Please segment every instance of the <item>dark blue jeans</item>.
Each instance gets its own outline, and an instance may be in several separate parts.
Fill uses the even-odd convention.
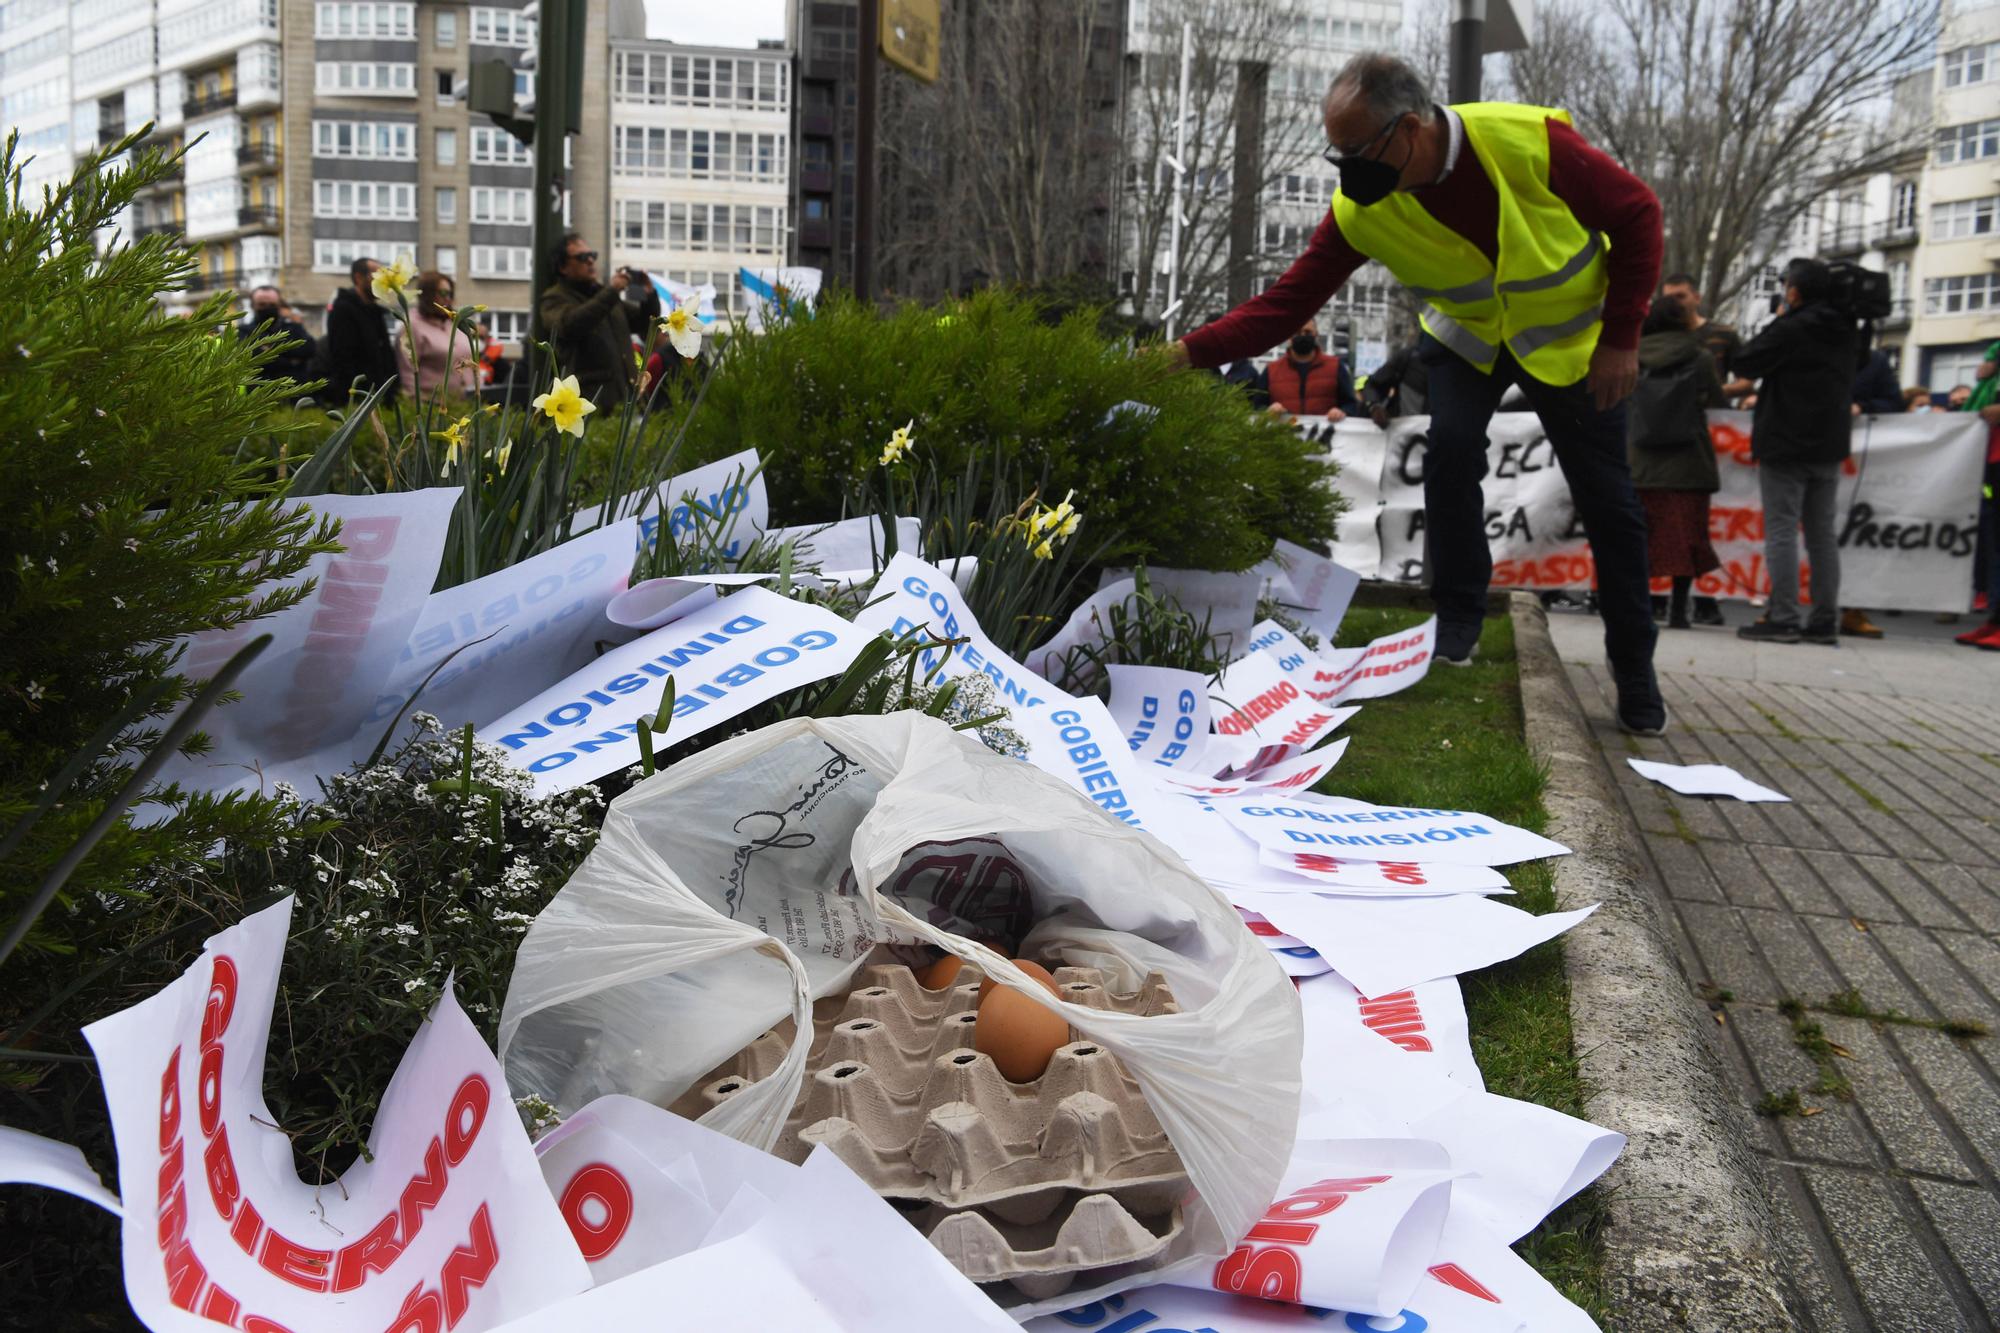
[[[1440,622],[1473,622],[1483,616],[1492,570],[1482,486],[1487,470],[1488,425],[1508,386],[1518,383],[1542,423],[1586,532],[1595,566],[1608,661],[1616,677],[1650,672],[1657,631],[1651,615],[1645,514],[1631,484],[1626,451],[1626,413],[1623,405],[1598,411],[1586,382],[1555,388],[1528,375],[1504,349],[1491,374],[1483,373],[1425,333],[1416,351],[1429,373],[1431,418],[1425,472],[1427,567]]]

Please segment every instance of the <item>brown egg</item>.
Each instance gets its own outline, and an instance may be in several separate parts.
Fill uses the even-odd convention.
[[[916,980],[924,989],[933,991],[945,989],[955,984],[957,976],[963,967],[963,960],[956,956],[948,954],[929,965],[915,971]]]
[[[1062,998],[1051,974],[1038,964],[1022,959],[1013,959],[1014,965],[1033,978],[1041,982],[1051,995]],[[981,982],[979,996],[981,1003],[995,989],[998,983],[989,977]]]
[[[1068,1022],[1019,991],[998,986],[980,1003],[974,1025],[973,1047],[988,1056],[1004,1076],[1013,1082],[1032,1082],[1044,1073],[1055,1051],[1071,1040]]]

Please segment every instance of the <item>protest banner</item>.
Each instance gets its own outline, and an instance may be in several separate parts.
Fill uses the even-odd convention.
[[[589,662],[607,606],[628,582],[637,521],[629,517],[479,579],[429,596],[387,685],[379,692],[367,723],[386,723],[421,686],[416,708],[436,716],[448,729],[469,721],[480,725],[495,719],[533,693],[541,683],[560,679]]]
[[[1855,417],[1851,458],[1842,466],[1838,527],[1844,604],[1962,612],[1968,604],[1987,431],[1972,413],[1918,413]],[[1494,561],[1493,586],[1533,589],[1588,588],[1594,570],[1572,500],[1539,420],[1533,413],[1501,413],[1492,418],[1484,493],[1487,531]],[[1351,501],[1334,557],[1369,578],[1422,583],[1424,542],[1423,473],[1428,417],[1397,419],[1385,433],[1366,422],[1301,418],[1298,426],[1311,439],[1327,441],[1342,470],[1333,482]],[[1722,486],[1711,505],[1710,536],[1724,566],[1695,582],[1697,594],[1740,599],[1768,595],[1762,503],[1750,445],[1750,413],[1718,410],[1708,416]],[[1802,560],[1802,592],[1810,578]]]
[[[218,1323],[257,1333],[289,1329],[346,1328],[475,1333],[589,1287],[589,1271],[547,1188],[495,1057],[447,990],[410,1045],[382,1096],[365,1155],[329,1187],[308,1186],[296,1175],[291,1142],[263,1101],[264,1057],[293,903],[290,897],[211,937],[190,970],[149,998],[84,1029],[102,1079],[118,1150],[124,1272],[132,1308],[155,1330],[213,1330]]]
[[[822,608],[785,598],[760,587],[749,587],[702,610],[615,649],[480,730],[479,736],[502,747],[510,761],[534,774],[538,793],[564,791],[639,761],[639,719],[658,710],[668,680],[675,682],[671,721],[661,745],[672,745],[727,721],[760,702],[839,673],[849,665],[871,635]]]
[[[340,518],[342,552],[315,556],[292,583],[314,582],[310,594],[286,610],[234,628],[190,636],[179,672],[193,679],[209,677],[254,636],[270,633],[274,642],[236,678],[241,699],[213,710],[201,724],[213,743],[200,757],[174,756],[159,777],[205,792],[255,786],[263,770],[335,746],[328,773],[346,765],[345,743],[363,726],[409,641],[434,582],[459,487],[442,487],[409,492],[354,496],[316,495],[305,505],[315,514]]]

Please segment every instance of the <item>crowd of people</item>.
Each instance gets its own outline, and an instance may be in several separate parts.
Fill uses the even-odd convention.
[[[484,321],[473,323],[470,336],[456,324],[455,285],[451,275],[433,270],[420,273],[408,312],[376,295],[375,278],[383,263],[374,257],[360,257],[349,266],[349,282],[326,304],[323,335],[312,336],[276,286],[261,286],[250,292],[250,310],[236,327],[242,339],[279,335],[284,340],[275,355],[258,369],[261,380],[322,381],[321,399],[334,407],[386,387],[384,398],[465,400],[510,392],[517,365]],[[576,374],[582,394],[602,407],[624,401],[641,380],[631,349],[655,324],[663,305],[651,279],[639,269],[621,269],[600,283],[596,253],[574,232],[559,240],[551,261],[556,280],[538,298],[539,325],[565,371]],[[657,347],[647,372],[656,378],[663,370]]]

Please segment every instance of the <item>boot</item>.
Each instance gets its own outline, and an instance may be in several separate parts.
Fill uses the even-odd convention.
[[[1880,639],[1884,637],[1884,631],[1870,621],[1865,611],[1857,608],[1847,608],[1842,611],[1839,629],[1839,633],[1844,636]]]

